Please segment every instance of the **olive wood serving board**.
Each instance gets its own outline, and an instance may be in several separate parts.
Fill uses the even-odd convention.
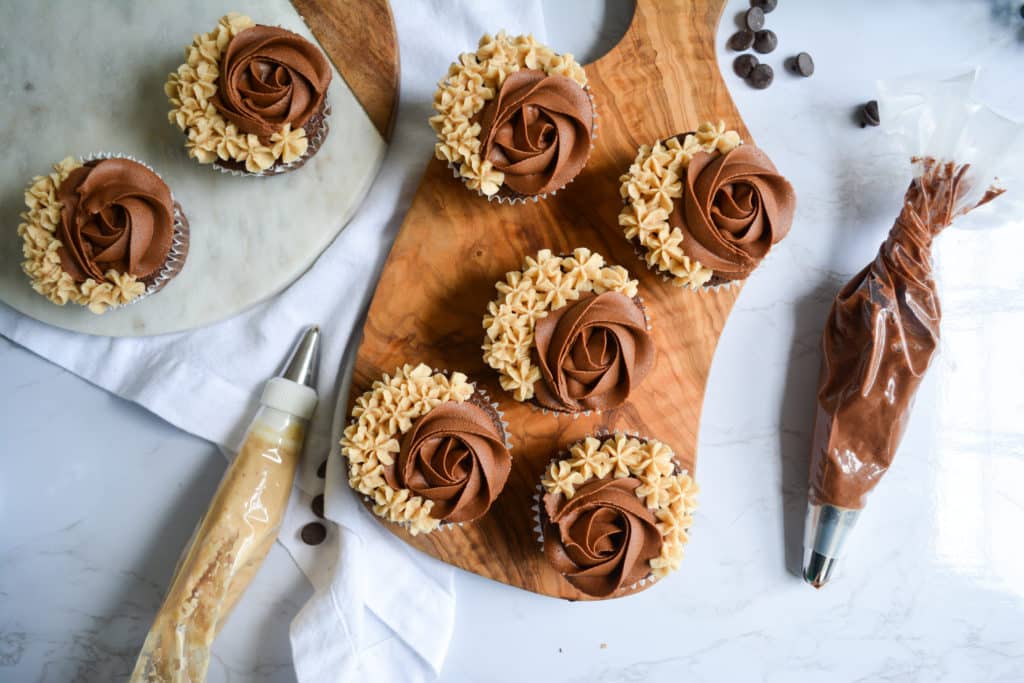
[[[586,169],[570,186],[545,200],[512,206],[491,202],[465,189],[441,160],[431,160],[392,249],[368,313],[357,358],[349,404],[376,379],[404,363],[426,362],[434,367],[465,372],[499,402],[510,427],[514,463],[507,485],[487,515],[477,522],[414,537],[398,526],[379,520],[408,544],[441,560],[476,574],[541,594],[573,600],[587,598],[548,566],[539,548],[532,507],[539,478],[552,456],[591,432],[627,429],[671,444],[682,464],[694,472],[699,424],[706,382],[719,336],[741,286],[695,292],[678,288],[646,268],[616,223],[621,207],[618,177],[629,168],[638,146],[694,129],[704,120],[721,120],[750,140],[718,69],[713,41],[726,0],[638,0],[630,27],[616,48],[585,68],[599,114],[596,144]],[[640,282],[640,292],[650,317],[658,356],[653,370],[622,407],[599,415],[578,416],[548,414],[514,400],[499,386],[497,374],[482,361],[483,317],[487,303],[496,296],[494,285],[508,271],[520,268],[523,257],[546,247],[561,254],[583,245],[628,268]]]

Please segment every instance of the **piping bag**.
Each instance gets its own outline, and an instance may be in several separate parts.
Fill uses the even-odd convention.
[[[198,683],[205,680],[213,641],[277,538],[290,495],[308,423],[319,399],[314,388],[319,352],[319,328],[307,327],[279,375],[266,382],[257,412],[248,429],[241,450],[226,471],[208,508],[179,560],[167,594],[147,636],[130,680],[134,682],[167,682]]]
[[[876,257],[839,291],[828,316],[822,339],[822,357],[810,467],[810,488],[804,540],[803,579],[818,589],[830,580],[868,496],[891,465],[908,421],[917,390],[938,347],[941,309],[932,269],[932,240],[957,218],[1003,193],[992,185],[995,171],[1020,133],[1021,125],[997,115],[971,98],[975,73],[941,81],[913,80],[880,84],[880,118],[912,159],[914,173],[901,210]]]

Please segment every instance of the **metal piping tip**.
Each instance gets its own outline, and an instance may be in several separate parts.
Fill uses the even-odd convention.
[[[835,567],[838,562],[838,558],[828,557],[810,549],[806,550],[803,565],[803,577],[806,582],[817,589],[822,588],[830,579]]]
[[[861,511],[856,509],[843,508],[829,504],[817,504],[809,503],[805,523],[803,570],[803,577],[806,582],[819,589],[829,582],[833,575]]]
[[[320,329],[316,324],[306,328],[298,342],[293,348],[281,372],[278,376],[315,389],[319,358],[320,342]]]

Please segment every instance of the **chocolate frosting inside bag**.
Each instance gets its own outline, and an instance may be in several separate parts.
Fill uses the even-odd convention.
[[[931,240],[957,217],[1002,193],[992,189],[976,204],[960,206],[969,185],[964,181],[968,167],[928,159],[917,160],[924,172],[908,188],[902,210],[875,259],[840,290],[829,315],[822,338],[822,357],[810,475],[810,501],[857,509],[865,506],[865,498],[891,465],[908,420],[915,394],[938,345],[941,309],[932,273]]]

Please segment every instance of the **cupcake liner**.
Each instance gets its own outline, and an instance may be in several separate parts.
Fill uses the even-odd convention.
[[[124,159],[132,161],[146,168],[160,178],[169,189],[174,210],[174,228],[171,247],[161,269],[154,275],[142,280],[146,285],[145,291],[139,296],[125,303],[109,306],[107,310],[113,310],[132,305],[160,291],[183,269],[190,246],[190,224],[180,203],[176,200],[172,189],[158,172],[149,165],[131,155],[106,152],[98,152],[79,158],[82,163],[112,159]]]
[[[538,202],[556,194],[572,183],[578,176],[578,174],[560,187],[548,193],[543,193],[535,195],[503,194],[504,184],[494,195],[486,195],[480,189],[470,190],[467,185],[466,189],[474,192],[480,197],[487,199],[487,201],[511,205],[524,204],[528,201]],[[592,108],[591,154],[595,148],[594,142],[597,138],[598,119],[598,112],[591,88],[587,85],[582,87],[590,100]],[[462,177],[459,171],[459,165],[448,160],[447,165],[456,179],[466,185],[466,179]],[[587,168],[585,164],[580,173]]]
[[[255,173],[247,171],[245,167],[245,162],[218,160],[209,165],[214,169],[222,173],[238,177],[271,177],[299,169],[319,150],[329,133],[329,118],[332,112],[330,105],[325,100],[321,108],[306,125],[308,146],[306,152],[300,157],[289,164],[285,164],[279,160],[272,166],[262,171]],[[311,123],[320,125],[314,125],[312,135],[308,129]]]
[[[538,482],[533,495],[532,513],[533,530],[536,535],[540,552],[544,554],[544,533],[547,523],[543,499],[546,492],[542,484]],[[657,440],[652,437],[642,435],[637,431],[601,429],[586,435],[603,441],[619,433],[646,442]],[[639,588],[656,582],[659,578],[650,573],[648,575],[629,585],[621,588],[603,600],[628,595],[634,592]],[[542,472],[553,463],[568,458],[571,448],[585,439],[580,439],[569,444],[566,448],[550,459]],[[683,468],[676,457],[676,474],[683,473],[688,474],[688,470]]]
[[[497,401],[492,401],[487,391],[477,383],[473,381],[474,393],[466,401],[484,410],[501,431],[504,437],[504,445],[511,457],[513,448],[510,436],[510,425]],[[437,527],[430,531],[421,533],[428,534],[451,530],[455,527],[462,527],[473,524],[476,520],[471,520],[464,522],[456,522],[440,521]],[[410,522],[394,522],[374,514],[382,523],[408,528]],[[432,368],[433,372],[450,376],[451,372],[446,369]],[[361,497],[364,503],[372,505],[374,501],[364,493]],[[346,420],[346,424],[350,424],[354,421],[350,418]],[[342,449],[340,455],[347,460]],[[347,474],[347,461],[344,469]],[[486,512],[481,517],[486,516]]]

